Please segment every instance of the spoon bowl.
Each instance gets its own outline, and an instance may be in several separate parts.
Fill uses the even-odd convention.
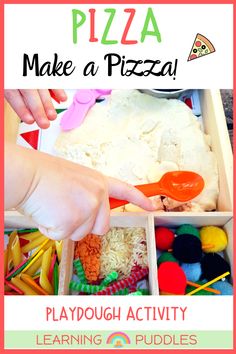
[[[198,174],[194,172],[190,171],[172,171],[164,174],[158,182],[147,184],[134,186],[148,197],[158,195],[162,195],[173,199],[180,202],[185,202],[189,201],[193,199],[201,193],[204,187],[204,181],[202,177]],[[111,209],[130,203],[128,201],[122,200],[118,200],[113,198],[109,198]]]

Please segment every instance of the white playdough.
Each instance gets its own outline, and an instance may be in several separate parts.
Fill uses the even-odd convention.
[[[112,176],[133,184],[140,184],[158,181],[166,171],[181,170],[188,170],[198,172],[205,179],[205,187],[202,193],[190,203],[182,205],[166,198],[164,202],[167,209],[203,211],[216,209],[218,193],[218,175],[216,159],[210,148],[210,137],[203,133],[197,120],[190,109],[181,101],[173,99],[158,99],[135,90],[114,90],[105,103],[99,103],[91,108],[84,122],[80,127],[68,132],[62,132],[57,139],[55,147],[58,156],[95,169],[107,175]],[[131,210],[135,210],[132,206]]]

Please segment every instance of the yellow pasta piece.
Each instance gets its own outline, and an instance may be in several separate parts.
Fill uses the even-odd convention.
[[[52,251],[52,247],[49,248],[44,252],[42,262],[41,271],[45,273],[46,276],[48,276],[49,271],[51,263],[51,257]]]
[[[36,292],[28,285],[20,279],[20,276],[16,276],[11,279],[12,285],[13,283],[16,287],[24,292],[24,295],[38,295],[37,292]]]
[[[9,235],[8,246],[7,244],[8,252],[8,269],[12,268],[11,267],[13,258],[12,259],[11,247],[14,240],[17,235],[17,230],[15,230]]]
[[[32,276],[38,271],[41,266],[42,260],[43,255],[42,255],[34,262],[36,263],[34,263],[26,270],[25,274],[27,274],[31,276]]]
[[[20,244],[18,235],[16,235],[12,243],[11,247],[11,251],[13,262],[14,268],[18,266],[21,262],[22,260],[22,256]]]
[[[4,250],[4,277],[8,272],[8,248]]]
[[[41,250],[32,258],[32,259],[29,263],[22,271],[22,273],[25,273],[27,270],[28,269],[38,260],[36,259],[39,259],[42,254],[43,256],[43,252],[45,251]]]
[[[56,249],[58,259],[59,263],[61,261],[62,249],[62,245],[63,241],[62,240],[60,241],[55,241]]]
[[[36,232],[29,233],[22,235],[18,236],[21,238],[25,240],[34,241],[32,240],[36,239],[41,236],[45,236],[39,231],[34,231]]]
[[[54,293],[53,288],[51,284],[48,279],[47,275],[46,275],[44,270],[41,270],[41,272],[39,282],[40,286],[50,295],[53,295]]]
[[[45,251],[50,247],[52,247],[52,249],[55,249],[55,241],[51,240],[49,240],[48,243],[45,244],[42,249]]]
[[[48,293],[35,282],[29,275],[25,274],[21,274],[21,279],[27,284],[40,295],[48,295]]]
[[[32,250],[36,248],[40,245],[47,239],[44,235],[40,236],[36,239],[33,240],[27,244],[22,247],[22,251],[23,253],[27,253]]]

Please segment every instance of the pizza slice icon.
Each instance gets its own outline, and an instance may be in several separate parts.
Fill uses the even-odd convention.
[[[204,36],[198,33],[195,38],[193,45],[188,58],[188,61],[190,61],[198,58],[212,53],[215,52],[215,49],[212,43]]]

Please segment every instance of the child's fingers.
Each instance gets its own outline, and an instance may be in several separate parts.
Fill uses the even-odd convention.
[[[103,235],[107,233],[109,231],[110,227],[110,208],[109,204],[108,197],[107,197],[102,204],[97,214],[95,223],[94,224],[91,233],[98,235]]]
[[[44,128],[48,128],[50,124],[44,109],[41,99],[39,95],[38,90],[20,90],[20,92],[28,108],[32,114],[39,127]]]
[[[54,94],[58,100],[63,102],[67,100],[67,96],[64,90],[60,89],[52,89],[51,92],[52,90]]]
[[[91,233],[94,223],[95,218],[89,218],[89,219],[76,229],[68,238],[74,241],[78,241],[87,235]]]
[[[41,99],[44,109],[49,120],[55,120],[57,116],[57,114],[54,108],[49,91],[48,90],[44,90],[40,89],[42,90],[38,90],[39,95]]]
[[[123,182],[117,179],[109,177],[108,180],[108,184],[109,196],[117,199],[129,201],[129,202],[138,206],[146,210],[153,211],[157,209],[156,202],[153,200],[149,199],[141,192],[138,189],[131,185]]]
[[[31,113],[27,108],[25,103],[19,91],[20,90],[5,90],[4,93],[6,99],[12,107],[21,120],[28,124],[31,124],[35,122],[34,118]]]

